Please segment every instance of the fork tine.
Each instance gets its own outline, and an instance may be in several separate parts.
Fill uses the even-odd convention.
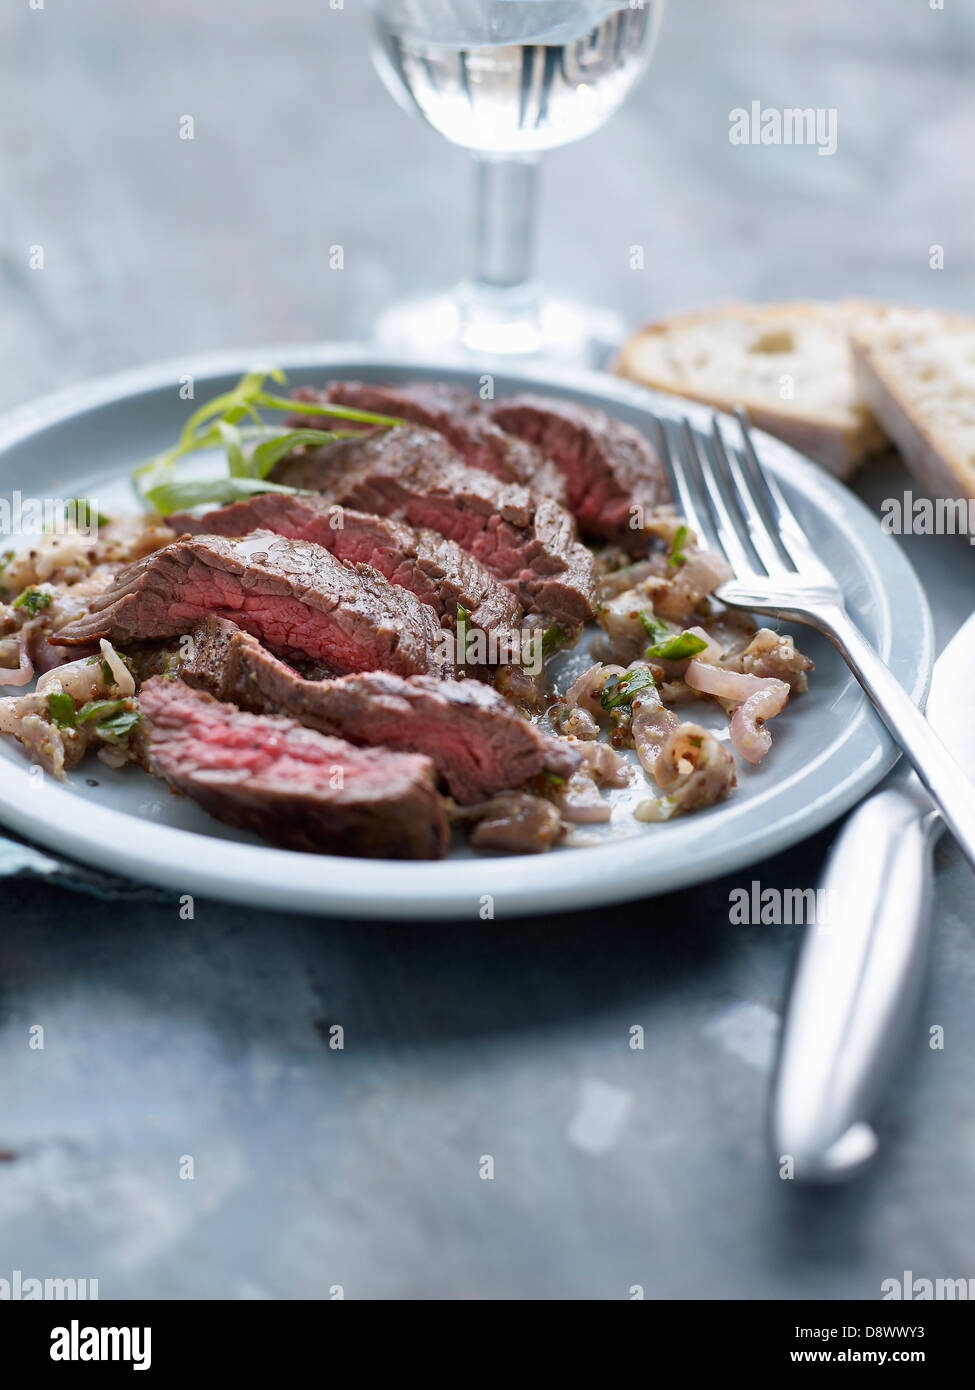
[[[833,576],[816,554],[807,540],[800,524],[786,501],[776,480],[761,464],[752,439],[747,415],[743,407],[737,407],[735,412],[744,444],[743,456],[754,484],[764,495],[777,527],[777,538],[779,546],[797,570],[810,574],[815,573],[832,584]]]
[[[716,549],[720,548],[714,528],[711,523],[701,489],[694,475],[690,461],[683,457],[678,438],[676,451],[677,463],[673,458],[666,422],[657,418],[660,441],[660,455],[670,486],[671,495],[679,513],[701,542]]]
[[[794,571],[794,566],[783,547],[776,544],[775,533],[777,527],[770,528],[752,485],[743,468],[737,451],[728,449],[716,412],[712,418],[712,436],[719,466],[723,469],[730,484],[746,527],[751,545],[770,577]]]
[[[683,422],[683,433],[686,447],[697,459],[708,503],[715,525],[721,548],[737,577],[743,579],[760,573],[740,534],[739,529],[726,504],[716,470],[707,450],[698,446],[697,440],[689,421],[685,418]]]

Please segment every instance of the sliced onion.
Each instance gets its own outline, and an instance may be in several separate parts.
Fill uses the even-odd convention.
[[[775,678],[763,678],[723,669],[695,658],[688,665],[684,673],[684,681],[694,689],[721,699],[742,703],[757,691],[766,687]]]
[[[780,712],[787,702],[789,691],[789,684],[770,677],[763,684],[763,688],[754,692],[733,714],[729,729],[732,744],[745,759],[754,764],[763,758],[771,746],[771,735],[764,722]]]
[[[113,647],[104,637],[100,642],[100,646],[102,658],[110,668],[120,695],[126,697],[134,695],[136,688],[132,674]]]
[[[0,687],[8,686],[19,687],[29,684],[35,674],[34,667],[28,648],[28,630],[25,626],[17,635],[15,639],[19,650],[19,660],[17,668],[0,668]]]

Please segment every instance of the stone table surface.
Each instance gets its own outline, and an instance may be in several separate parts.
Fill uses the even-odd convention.
[[[739,885],[814,886],[833,830],[778,857],[688,893],[563,917],[413,926],[307,919],[201,902],[190,922],[166,899],[111,904],[25,879],[5,884],[0,938],[0,1276],[98,1277],[102,1297],[388,1297],[628,1297],[636,1285],[649,1297],[878,1298],[885,1277],[975,1275],[975,1103],[970,1082],[975,1035],[972,876],[951,845],[939,848],[931,972],[906,1056],[878,1114],[883,1152],[871,1172],[844,1190],[808,1193],[779,1178],[763,1142],[769,1067],[798,929],[731,926],[728,894]],[[405,289],[436,287],[463,273],[469,244],[468,159],[396,109],[371,71],[357,0],[215,0],[134,7],[119,0],[9,0],[0,19],[0,408],[107,370],[222,346],[365,336],[379,307]],[[975,284],[972,67],[975,15],[960,4],[694,0],[669,6],[652,72],[614,123],[589,141],[550,156],[545,170],[541,267],[547,278],[640,319],[725,298],[861,295],[971,309]],[[752,102],[837,109],[838,151],[729,145],[729,111]],[[941,645],[975,604],[975,553],[961,540],[913,537],[902,542],[927,587]],[[910,485],[898,463],[880,460],[856,484],[874,506]],[[646,270],[629,269],[631,245],[646,246]],[[344,246],[344,270],[329,269],[327,247]],[[44,271],[29,269],[30,247],[44,247]],[[944,1027],[944,1050],[928,1047],[930,1026]],[[178,138],[182,116],[193,116],[195,139]],[[929,268],[931,246],[944,247],[944,269]]]

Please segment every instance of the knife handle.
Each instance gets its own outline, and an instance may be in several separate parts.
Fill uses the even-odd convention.
[[[790,1155],[797,1180],[823,1182],[849,1177],[873,1155],[878,1141],[866,1118],[891,1069],[918,999],[929,926],[933,842],[943,823],[917,783],[884,791],[863,803],[845,824],[831,852],[816,902],[825,904],[825,919],[807,928],[786,1015],[772,1101],[772,1135],[777,1159]]]

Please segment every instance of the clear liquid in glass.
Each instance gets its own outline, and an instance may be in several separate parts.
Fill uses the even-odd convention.
[[[624,100],[648,61],[657,17],[657,0],[637,0],[622,6],[615,0],[474,0],[470,3],[414,4],[407,0],[378,0],[374,10],[375,57],[384,81],[401,105],[416,111],[451,142],[488,155],[527,155],[578,140],[599,128]]]

